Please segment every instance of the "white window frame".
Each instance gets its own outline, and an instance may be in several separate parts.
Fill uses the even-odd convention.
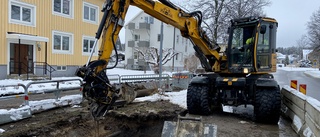
[[[67,71],[67,66],[56,66],[57,67],[57,71]],[[58,68],[60,67],[60,69]],[[62,68],[64,67],[64,69]]]
[[[83,2],[83,3],[82,18],[84,22],[96,24],[98,24],[99,18],[99,7],[93,4],[87,2]],[[84,16],[84,9],[86,5],[89,9],[89,10],[89,19],[85,19]],[[91,17],[90,16],[91,15],[90,12],[91,10],[90,9],[92,8],[96,10],[95,15],[95,21],[90,20]]]
[[[53,31],[52,34],[52,53],[63,54],[73,54],[74,42],[74,35],[71,33],[64,32],[58,31]],[[54,49],[54,37],[55,35],[66,36],[70,37],[69,38],[69,49],[68,51],[64,50],[58,50]],[[62,48],[62,45],[61,46]]]
[[[73,20],[74,14],[74,0],[69,0],[70,2],[70,8],[69,6],[70,9],[69,14],[65,14],[61,12],[54,11],[54,0],[52,0],[52,14],[55,15],[56,15],[68,18],[72,18]],[[60,0],[62,1],[64,0]]]
[[[36,6],[34,5],[29,4],[18,1],[16,1],[10,0],[8,6],[8,11],[9,23],[17,24],[22,25],[31,26],[35,27],[36,25]],[[26,8],[31,10],[30,17],[31,15],[30,19],[31,21],[29,22],[20,20],[12,19],[11,14],[11,9],[12,11],[11,7],[12,5],[19,6],[21,10],[21,8]],[[22,14],[20,12],[20,18],[22,18]]]
[[[82,39],[82,55],[84,55],[89,56],[91,53],[90,49],[89,52],[85,52],[83,51],[84,49],[83,50],[84,46],[84,40],[89,40],[89,44],[90,42],[91,41],[95,41],[95,38],[91,36],[83,36]],[[97,46],[96,45],[95,50],[96,51],[92,54],[95,56],[99,55],[98,54],[97,50],[98,51]]]

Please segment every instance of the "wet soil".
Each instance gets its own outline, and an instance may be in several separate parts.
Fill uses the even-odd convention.
[[[81,104],[81,107],[67,107],[55,109],[33,115],[33,117],[16,122],[3,125],[0,125],[0,128],[6,130],[0,136],[9,137],[85,137],[104,137],[109,136],[132,137],[154,136],[153,137],[161,136],[162,129],[164,121],[176,120],[179,113],[186,111],[177,105],[172,104],[167,101],[159,101],[157,102],[147,102],[133,103],[123,107],[110,111],[105,118],[97,121],[93,120],[87,108],[87,103]]]

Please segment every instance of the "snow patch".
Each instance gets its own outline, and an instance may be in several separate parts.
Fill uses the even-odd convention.
[[[186,101],[186,96],[187,90],[181,90],[183,91],[175,92],[167,92],[163,94],[165,95],[156,94],[149,96],[136,98],[134,101],[135,102],[139,102],[150,101],[152,102],[160,100],[169,100],[171,103],[179,105],[181,107],[186,109],[187,108]]]
[[[244,121],[239,121],[239,123],[244,124],[248,123],[250,122]]]
[[[296,131],[300,131],[301,127],[302,127],[302,123],[300,118],[296,115],[294,115],[292,123],[293,121],[292,125],[293,123],[293,125],[296,129]]]
[[[312,137],[313,132],[312,131],[308,126],[303,132],[304,137]]]
[[[5,131],[5,130],[0,128],[0,133],[4,133]]]

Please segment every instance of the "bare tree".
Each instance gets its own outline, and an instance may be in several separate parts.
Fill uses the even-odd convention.
[[[139,54],[139,59],[144,59],[146,63],[152,65],[153,71],[157,74],[159,74],[160,58],[160,54],[157,48],[153,47],[149,47],[151,48],[142,49],[144,48],[135,48],[135,49]],[[178,54],[178,53],[173,50],[173,48],[169,48],[167,49],[163,49],[163,51],[162,56],[163,54],[162,61],[162,65],[164,65],[169,61],[175,56]]]
[[[251,16],[265,16],[265,13],[263,12],[263,8],[267,6],[270,6],[271,2],[268,0],[230,0],[226,5],[227,11],[230,18],[231,19],[235,18],[239,18]]]
[[[296,41],[297,43],[298,48],[297,49],[298,54],[301,59],[303,55],[303,49],[308,49],[309,47],[309,40],[307,36],[308,35],[302,35],[301,38]]]
[[[203,27],[209,37],[214,41],[216,41],[222,43],[226,43],[228,35],[227,32],[227,28],[231,19],[252,16],[264,16],[263,8],[270,5],[271,4],[270,0],[194,0],[196,1],[192,1],[191,6],[187,6],[190,7],[194,7],[190,10],[201,10],[203,14],[203,18],[204,22],[202,27]]]
[[[318,10],[314,12],[310,18],[310,20],[307,24],[308,33],[309,43],[312,50],[313,48],[313,50],[309,55],[310,60],[315,61],[313,60],[317,60],[317,63],[320,64],[320,27],[319,29],[320,23],[320,7]]]
[[[320,7],[318,10],[314,12],[310,18],[310,21],[307,23],[308,33],[309,38],[311,47],[315,50],[320,50],[320,27],[319,29],[320,23]]]

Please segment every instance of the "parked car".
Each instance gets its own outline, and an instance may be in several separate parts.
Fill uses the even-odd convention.
[[[312,62],[309,60],[300,60],[299,63],[299,67],[312,67]]]

